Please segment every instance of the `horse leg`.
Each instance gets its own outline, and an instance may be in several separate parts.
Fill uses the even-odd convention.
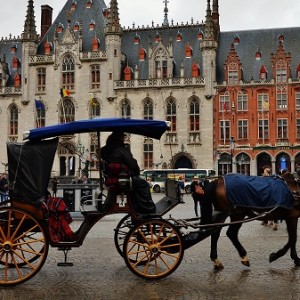
[[[218,230],[211,235],[211,248],[210,257],[211,261],[213,261],[215,270],[216,269],[223,269],[224,267],[221,261],[218,257],[217,246],[220,235],[222,228],[221,226]]]
[[[234,245],[238,252],[240,257],[241,257],[241,263],[244,265],[249,267],[250,265],[249,259],[247,255],[247,252],[240,242],[238,238],[238,233],[242,225],[242,223],[239,223],[235,224],[229,225],[228,229],[226,233],[226,234],[231,241],[233,245]],[[236,221],[243,220],[245,216],[237,218],[231,218],[231,220],[232,222]]]
[[[276,260],[286,254],[289,248],[291,249],[290,252],[291,259],[295,261],[294,262],[296,266],[300,266],[300,260],[297,254],[296,248],[297,234],[297,228],[298,218],[292,218],[290,219],[286,219],[287,229],[289,238],[287,244],[281,249],[276,252],[271,253],[269,257],[269,261],[270,263]]]

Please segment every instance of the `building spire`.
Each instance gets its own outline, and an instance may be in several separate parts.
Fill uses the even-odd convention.
[[[122,30],[120,24],[119,14],[118,9],[118,1],[116,0],[111,0],[110,5],[109,15],[108,18],[108,22],[106,26],[105,31],[106,34],[111,33],[116,33],[121,34]]]
[[[164,17],[163,26],[167,27],[168,25],[169,27],[168,14],[168,6],[167,6],[169,2],[168,0],[163,0],[164,5],[165,3],[164,13]]]
[[[219,9],[218,0],[213,0],[212,13],[212,19],[214,23],[218,28],[219,26]]]
[[[36,31],[35,18],[34,11],[34,7],[33,0],[28,0],[27,13],[24,26],[24,30],[22,34],[22,40],[33,41],[37,41],[38,39],[38,35]]]

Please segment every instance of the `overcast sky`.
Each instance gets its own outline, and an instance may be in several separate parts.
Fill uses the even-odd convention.
[[[300,0],[219,0],[219,8],[221,31],[232,31],[248,29],[291,27],[300,27]],[[127,27],[131,27],[134,22],[136,26],[141,25],[151,25],[153,20],[155,24],[162,24],[164,17],[164,5],[163,0],[118,0],[121,25]],[[0,14],[0,37],[8,37],[10,33],[14,36],[20,35],[23,31],[28,1],[26,0],[10,0],[5,2],[1,7]],[[173,23],[190,22],[192,17],[195,22],[205,20],[206,0],[169,0],[168,7],[169,11],[168,16],[169,22],[174,21]],[[48,4],[53,8],[53,22],[65,3],[64,0],[34,0],[37,31],[40,33],[40,15],[41,5]],[[105,0],[107,6],[110,1]]]

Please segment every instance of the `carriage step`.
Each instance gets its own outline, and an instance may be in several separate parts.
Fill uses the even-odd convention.
[[[71,249],[71,247],[60,247],[59,246],[58,251],[63,251],[64,255],[64,262],[59,262],[58,261],[57,266],[73,266],[73,263],[69,262],[67,262],[67,259],[68,251],[72,250]]]

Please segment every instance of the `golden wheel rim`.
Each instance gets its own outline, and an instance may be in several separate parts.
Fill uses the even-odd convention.
[[[18,209],[9,208],[0,210],[0,285],[12,285],[21,283],[31,278],[40,270],[46,259],[49,246],[46,242],[46,236],[43,228],[35,218],[29,213]]]
[[[164,220],[151,220],[141,223],[130,231],[126,238],[124,245],[125,262],[132,272],[141,277],[149,279],[159,279],[167,276],[177,269],[182,259],[184,252],[180,233],[176,227],[170,223]]]

